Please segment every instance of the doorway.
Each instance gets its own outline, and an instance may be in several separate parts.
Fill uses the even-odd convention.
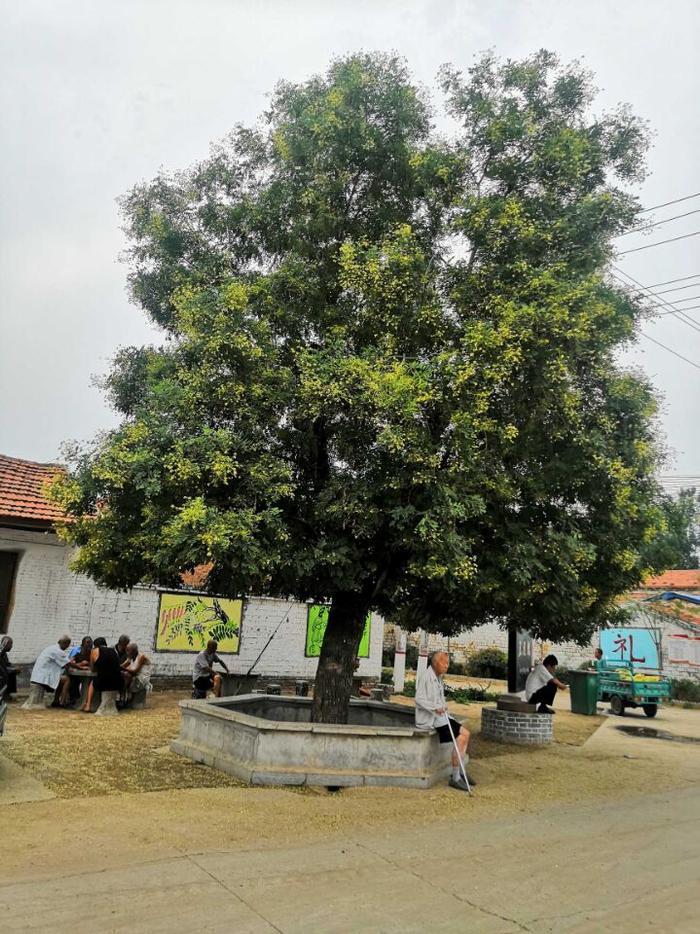
[[[4,551],[0,551],[0,634],[6,633],[8,629],[16,567],[20,556],[18,552]]]

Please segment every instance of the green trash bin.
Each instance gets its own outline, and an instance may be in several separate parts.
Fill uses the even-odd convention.
[[[596,715],[598,690],[598,672],[582,670],[569,670],[569,677],[571,704],[572,712],[584,715]]]

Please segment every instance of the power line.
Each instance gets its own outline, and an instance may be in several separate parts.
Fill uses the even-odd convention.
[[[660,303],[655,307],[665,307],[671,310],[658,314],[672,314],[680,321],[700,333],[700,324],[691,317],[683,313],[686,309],[680,309],[670,301],[664,299],[660,299]],[[659,298],[658,293],[654,292],[627,273],[615,266],[612,268],[638,287],[653,298]],[[612,276],[625,285],[628,284],[613,273]],[[691,309],[697,306],[689,306]]]
[[[617,238],[629,235],[636,232],[649,230],[672,221],[696,214],[700,212],[700,208],[692,211],[676,215],[666,219],[660,220],[652,224],[647,225],[643,224],[633,227],[621,234],[617,235]]]
[[[669,309],[666,311],[657,313],[659,317],[671,314],[683,323],[695,330],[700,332],[700,323],[685,313],[685,309],[680,309],[670,301],[665,299],[661,299],[652,307]],[[628,280],[638,286],[642,292],[642,297],[647,298],[648,295],[654,298],[659,298],[658,294],[654,292],[630,275],[624,272],[617,267],[612,267]],[[613,277],[627,287],[629,285],[613,273]],[[687,306],[691,310],[700,306]]]
[[[692,301],[696,301],[700,299],[700,295],[694,295],[696,296],[691,296],[683,298],[674,298],[672,302],[676,303]],[[663,293],[661,293],[654,293],[659,295]]]
[[[676,311],[681,311],[685,314],[686,311],[695,311],[696,308],[700,308],[700,305],[689,305],[685,308],[680,308]],[[659,311],[659,317],[661,318],[665,315],[671,315],[677,313],[673,311]],[[654,308],[664,308],[664,305],[655,305]],[[690,318],[691,321],[695,321],[695,318],[691,318],[690,315],[685,315],[686,318]]]
[[[700,196],[700,192],[683,197],[647,208],[638,213],[646,213],[667,206],[674,204],[680,203]]]
[[[617,254],[620,256],[639,251],[644,250],[664,244],[681,240],[700,235],[700,230],[688,234],[656,242],[621,252]]]
[[[640,332],[641,336],[652,342],[682,360],[694,367],[700,370],[700,365],[679,353],[671,348],[651,337],[647,334],[643,332]]]
[[[654,288],[661,285],[666,285],[674,283],[680,281],[686,281],[691,279],[700,278],[700,273],[689,276],[681,277],[676,279],[668,280],[658,283],[650,284],[647,288]]]
[[[700,282],[693,282],[684,286],[679,286],[669,289],[665,289],[659,291],[656,293],[660,295],[665,294],[672,292],[696,288],[700,286]],[[648,288],[654,288],[653,284]],[[676,299],[678,301],[682,299]]]

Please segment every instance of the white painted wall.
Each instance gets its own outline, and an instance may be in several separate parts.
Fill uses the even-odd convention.
[[[42,649],[66,632],[77,644],[84,635],[105,637],[111,645],[122,633],[128,634],[153,661],[156,675],[190,674],[194,656],[190,653],[155,652],[154,645],[158,613],[158,592],[155,588],[139,587],[125,593],[103,589],[86,577],[72,573],[68,566],[73,552],[52,533],[29,532],[0,528],[0,550],[20,552],[8,629],[14,643],[11,658],[15,664],[31,664]],[[266,597],[250,597],[244,605],[239,654],[224,656],[229,669],[237,674],[246,672],[289,609],[289,614],[255,668],[255,672],[265,676],[288,677],[314,677],[318,659],[305,657],[307,605]],[[361,660],[358,675],[370,678],[380,675],[383,638],[383,620],[373,613],[369,657]]]

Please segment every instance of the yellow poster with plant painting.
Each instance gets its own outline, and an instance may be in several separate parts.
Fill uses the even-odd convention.
[[[200,652],[205,648],[208,641],[212,639],[217,641],[219,654],[237,654],[239,650],[242,615],[242,601],[178,592],[176,593],[160,593],[158,621],[155,647],[157,651]]]

